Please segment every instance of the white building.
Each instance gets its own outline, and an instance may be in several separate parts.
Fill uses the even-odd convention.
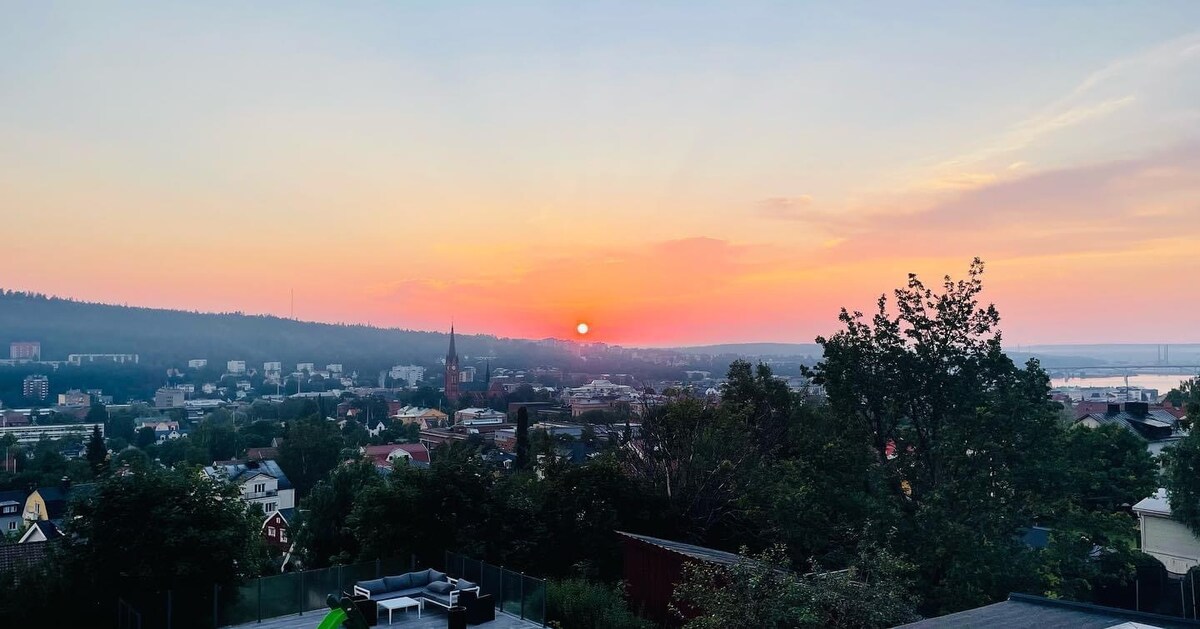
[[[246,362],[242,360],[233,360],[227,361],[227,365],[226,369],[228,373],[235,374],[242,374],[246,372]]]
[[[185,398],[185,392],[179,389],[173,388],[164,388],[157,389],[155,394],[154,401],[155,408],[163,409],[176,408],[184,406]]]
[[[0,436],[7,434],[13,435],[19,443],[35,443],[42,439],[59,439],[69,437],[77,437],[86,441],[91,435],[94,427],[99,426],[102,437],[104,433],[104,424],[64,424],[61,425],[0,426]]]
[[[197,369],[206,367],[208,362],[207,359],[192,359],[188,361],[188,368],[193,369]]]
[[[332,375],[339,375],[343,373],[343,364],[329,364],[325,366],[325,371]]]
[[[415,386],[424,379],[425,369],[424,367],[413,365],[402,366],[397,364],[389,370],[388,375],[394,380],[404,380],[410,386]]]
[[[201,473],[210,479],[234,483],[241,488],[242,497],[247,503],[260,505],[264,513],[268,514],[281,510],[295,508],[294,489],[290,482],[274,460],[251,461],[226,465],[216,465],[203,468]]]
[[[282,365],[281,361],[269,361],[263,363],[263,371],[269,374],[274,373],[279,374],[282,370]]]
[[[297,364],[296,369],[297,372],[306,373],[310,373],[316,370],[313,362],[303,362]]]
[[[505,423],[508,417],[505,413],[491,409],[483,408],[468,408],[460,410],[455,413],[455,423],[460,425],[467,426],[492,425]]]
[[[139,362],[138,354],[69,354],[67,362],[72,365],[79,366],[85,364],[101,363],[124,364],[135,364]]]
[[[1141,550],[1161,561],[1169,573],[1178,576],[1186,574],[1189,569],[1200,564],[1200,539],[1184,524],[1171,518],[1171,509],[1166,490],[1160,488],[1154,496],[1140,501],[1133,507],[1134,513],[1138,516],[1141,539]]]

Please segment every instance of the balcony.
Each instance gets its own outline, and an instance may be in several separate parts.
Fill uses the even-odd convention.
[[[269,498],[278,496],[278,490],[268,490],[260,492],[243,492],[243,499],[249,501],[259,499]]]

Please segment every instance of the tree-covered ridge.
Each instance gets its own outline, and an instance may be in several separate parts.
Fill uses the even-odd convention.
[[[286,366],[298,362],[341,363],[363,372],[375,372],[395,364],[433,365],[445,353],[449,338],[445,333],[357,325],[308,322],[267,315],[249,315],[241,313],[207,313],[84,302],[24,292],[0,291],[0,348],[14,341],[41,341],[43,360],[65,360],[70,353],[138,353],[142,363],[154,366],[178,366],[198,357],[223,365],[228,360],[245,360],[251,367],[266,361],[282,361]],[[530,365],[584,366],[578,356],[557,347],[528,340],[457,334],[458,352],[467,356],[498,356],[493,366],[526,367]],[[613,362],[591,360],[589,371],[612,368]]]

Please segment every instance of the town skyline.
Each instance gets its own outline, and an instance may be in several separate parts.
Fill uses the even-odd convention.
[[[839,307],[870,311],[874,298],[917,272],[927,283],[962,275],[975,255],[988,263],[986,299],[999,307],[1010,343],[1196,342],[1192,317],[1200,298],[1174,289],[1200,268],[1191,246],[1200,236],[1200,30],[1200,5],[1190,2],[1097,6],[1085,3],[947,5],[938,11],[769,4],[440,6],[289,7],[289,11],[231,4],[77,7],[66,13],[36,2],[12,7],[0,29],[0,188],[8,245],[0,254],[4,287],[109,303],[213,312],[241,311],[312,320],[443,331],[453,317],[462,330],[516,338],[572,338],[579,322],[589,324],[588,340],[653,347],[732,342],[807,342],[834,329]],[[1152,308],[1130,294],[1170,298],[1171,308]]]

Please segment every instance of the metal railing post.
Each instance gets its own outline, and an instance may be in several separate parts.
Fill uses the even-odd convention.
[[[298,599],[299,615],[303,615],[305,604],[305,592],[304,583],[306,571],[300,571],[299,576],[299,588]]]
[[[214,584],[213,589],[213,629],[218,629],[219,625],[219,596],[220,588],[219,584]]]
[[[525,572],[520,572],[521,576],[519,593],[520,597],[520,615],[522,620],[526,619],[525,618],[525,597],[524,592],[525,576]]]
[[[172,618],[173,614],[172,605],[172,590],[169,589],[167,592],[167,629],[172,629]]]
[[[257,623],[261,623],[262,619],[262,577],[257,580]]]

